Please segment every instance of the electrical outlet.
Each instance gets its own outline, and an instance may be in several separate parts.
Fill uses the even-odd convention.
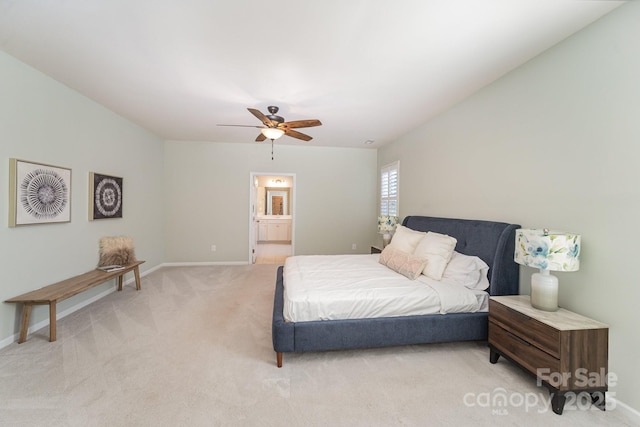
[[[357,248],[357,247],[356,243],[353,243],[352,246],[352,250],[356,250]]]
[[[211,245],[211,250],[212,252],[216,252],[217,248],[216,245]]]

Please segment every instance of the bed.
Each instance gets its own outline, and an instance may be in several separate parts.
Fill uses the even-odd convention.
[[[282,367],[283,353],[355,349],[459,341],[486,340],[488,331],[488,313],[483,311],[443,314],[439,313],[401,316],[329,320],[285,321],[284,281],[283,266],[277,269],[272,324],[272,338],[278,367]],[[437,233],[455,238],[455,251],[461,254],[479,257],[489,268],[487,276],[489,282],[488,295],[516,295],[519,290],[519,267],[513,260],[515,232],[519,225],[493,221],[414,216],[408,216],[402,221],[402,226],[412,230]]]

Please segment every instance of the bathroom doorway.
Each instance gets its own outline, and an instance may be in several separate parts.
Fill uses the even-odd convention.
[[[249,232],[250,238],[249,256],[251,264],[283,264],[286,258],[294,254],[295,216],[295,174],[260,173],[252,172],[250,183],[250,228]]]

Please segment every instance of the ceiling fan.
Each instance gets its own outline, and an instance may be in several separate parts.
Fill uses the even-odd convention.
[[[254,141],[261,142],[267,139],[275,140],[285,135],[298,139],[306,141],[310,141],[313,137],[292,129],[319,126],[323,124],[317,119],[301,120],[286,122],[284,118],[277,115],[280,107],[274,106],[268,106],[269,115],[266,115],[256,109],[248,108],[251,113],[262,122],[264,126],[240,125],[229,125],[219,124],[218,126],[254,127],[261,129],[261,132]]]

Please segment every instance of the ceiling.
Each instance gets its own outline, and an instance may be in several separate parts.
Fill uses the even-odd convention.
[[[346,147],[378,147],[406,133],[624,3],[615,1],[547,0],[408,0],[393,2],[386,0],[272,0],[268,2],[253,0],[137,0],[88,1],[84,0],[0,0],[0,49],[167,140],[251,143],[259,129],[216,126],[220,124],[260,125],[260,121],[246,110],[248,106],[267,113],[267,106],[276,105],[286,120],[321,119],[323,126],[300,130],[314,138],[308,143],[284,136],[277,143]]]

